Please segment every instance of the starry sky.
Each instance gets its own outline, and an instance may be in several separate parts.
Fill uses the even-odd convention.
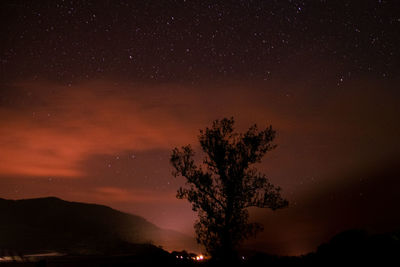
[[[191,143],[198,151],[197,134],[215,119],[234,116],[238,132],[256,123],[260,126],[272,125],[277,131],[277,149],[268,153],[258,168],[267,174],[273,183],[283,188],[283,195],[290,201],[290,207],[281,211],[251,210],[252,219],[262,222],[266,229],[259,237],[246,243],[247,247],[285,255],[296,255],[311,251],[340,231],[351,228],[363,228],[373,232],[383,232],[398,229],[400,222],[398,207],[400,132],[399,120],[400,20],[400,2],[393,0],[361,0],[169,1],[31,1],[5,0],[0,2],[0,197],[13,199],[50,196],[56,196],[68,200],[105,204],[120,210],[140,215],[159,226],[193,235],[193,223],[196,217],[186,201],[174,199],[176,190],[185,180],[172,178],[169,158],[172,148]]]

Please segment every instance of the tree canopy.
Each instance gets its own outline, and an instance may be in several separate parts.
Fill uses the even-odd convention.
[[[237,133],[234,129],[234,118],[225,118],[221,120],[215,120],[210,128],[200,130],[199,141],[205,156],[201,164],[197,165],[194,159],[195,154],[190,145],[173,149],[170,161],[174,168],[173,174],[175,177],[180,175],[186,178],[186,184],[177,191],[177,199],[187,199],[192,205],[192,209],[198,213],[198,219],[195,224],[195,228],[198,242],[204,245],[208,253],[215,258],[232,259],[238,246],[246,239],[262,230],[262,225],[249,222],[248,207],[269,208],[273,210],[285,207],[289,204],[280,194],[281,189],[271,184],[265,174],[260,173],[252,165],[259,162],[267,152],[275,148],[273,141],[276,133],[271,126],[259,131],[255,124],[244,133]]]

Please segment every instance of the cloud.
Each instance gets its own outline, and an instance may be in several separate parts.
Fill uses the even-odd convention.
[[[154,190],[138,189],[126,189],[115,187],[110,186],[106,187],[96,187],[92,190],[83,192],[71,193],[71,197],[75,198],[90,199],[96,203],[113,203],[114,205],[118,203],[135,203],[136,205],[142,203],[168,203],[175,202],[175,194],[169,192],[165,192],[159,191],[155,194]]]
[[[0,155],[0,174],[33,177],[43,177],[54,176],[68,178],[78,178],[88,175],[80,165],[90,156],[96,154],[113,154],[123,150],[142,151],[156,149],[168,149],[188,143],[195,143],[198,130],[209,124],[212,120],[226,116],[236,116],[239,130],[247,128],[251,123],[272,124],[278,131],[278,143],[287,157],[304,150],[311,152],[305,158],[312,159],[312,150],[316,153],[327,153],[329,157],[336,158],[342,151],[333,151],[339,148],[338,144],[366,148],[366,144],[374,139],[375,144],[369,147],[377,154],[382,153],[380,147],[389,141],[379,137],[394,139],[399,130],[399,126],[394,124],[397,108],[389,93],[381,92],[377,95],[374,84],[366,87],[355,84],[347,91],[323,93],[299,85],[295,93],[287,94],[290,90],[282,90],[286,84],[271,83],[266,89],[260,86],[249,89],[247,84],[215,84],[211,86],[187,86],[171,84],[116,83],[100,80],[77,84],[71,87],[47,82],[26,82],[16,83],[11,86],[12,90],[3,90],[0,111],[0,144],[2,148]],[[355,157],[352,151],[348,157]],[[393,151],[399,146],[394,144]],[[288,83],[287,87],[296,87]],[[296,164],[295,159],[290,164]]]
[[[78,168],[79,163],[91,154],[102,153],[112,154],[120,150],[130,149],[140,151],[155,148],[163,148],[168,147],[180,140],[189,140],[185,130],[167,110],[161,110],[159,106],[148,107],[146,100],[133,88],[129,88],[134,94],[124,94],[125,87],[113,88],[113,84],[105,83],[96,83],[84,84],[71,89],[58,85],[46,84],[21,84],[17,86],[20,91],[20,103],[0,109],[0,115],[2,119],[2,126],[0,130],[0,142],[2,149],[0,156],[0,174],[16,174],[36,177],[52,175],[62,177],[79,177],[85,174]],[[29,105],[24,105],[25,98],[29,99]],[[25,91],[29,91],[29,95],[24,95]]]
[[[250,106],[256,96],[246,97],[242,88],[231,88],[228,94],[224,88],[190,88],[174,85],[117,84],[105,81],[94,81],[70,87],[52,83],[41,82],[19,83],[12,85],[13,90],[6,91],[3,96],[4,100],[0,108],[1,127],[0,132],[0,142],[2,149],[0,156],[0,173],[10,175],[23,175],[33,177],[43,177],[54,176],[68,178],[85,177],[83,170],[79,168],[79,164],[92,154],[112,154],[122,150],[143,151],[153,149],[170,149],[175,146],[193,142],[198,133],[197,129],[202,128],[215,118],[234,115],[243,116],[253,115],[255,121],[262,115],[278,118],[260,105]]]

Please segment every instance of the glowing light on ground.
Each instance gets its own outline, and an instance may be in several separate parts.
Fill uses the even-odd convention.
[[[198,255],[200,256],[196,256],[196,260],[198,261],[202,261],[204,258],[204,256],[202,255]]]

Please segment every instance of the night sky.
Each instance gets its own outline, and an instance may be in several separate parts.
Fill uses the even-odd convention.
[[[296,255],[311,251],[340,231],[351,228],[363,228],[375,233],[398,229],[400,225],[399,203],[400,101],[399,83],[400,65],[400,2],[395,0],[355,0],[173,1],[31,1],[1,0],[0,9],[0,197],[13,199],[54,196],[68,200],[105,204],[120,210],[140,215],[159,226],[176,230],[193,235],[193,222],[196,217],[187,202],[175,198],[176,190],[185,180],[172,178],[169,157],[173,148],[190,143],[198,150],[197,134],[215,119],[234,116],[239,132],[256,123],[261,127],[271,124],[277,131],[276,149],[268,153],[258,168],[267,174],[273,183],[283,188],[283,194],[290,202],[289,208],[273,212],[266,210],[252,210],[252,218],[264,223],[265,230],[257,239],[249,241],[248,246],[273,253]]]

